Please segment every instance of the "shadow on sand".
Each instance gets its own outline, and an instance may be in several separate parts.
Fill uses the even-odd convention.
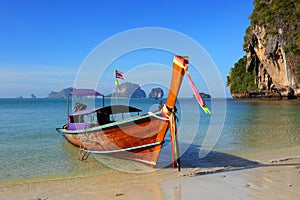
[[[211,151],[208,155],[203,158],[199,158],[199,153],[200,145],[191,144],[180,157],[181,163],[181,167],[182,169],[186,168],[190,168],[194,169],[192,175],[199,175],[220,172],[225,172],[241,170],[253,168],[272,166],[300,166],[300,163],[291,163],[293,164],[281,163],[282,162],[290,159],[294,159],[294,157],[280,159],[278,160],[270,160],[269,162],[265,163],[259,161],[255,161],[236,156],[231,154],[215,151]],[[172,168],[172,164],[166,164],[171,162],[171,152],[166,149],[160,153],[161,155],[159,161],[156,168]],[[184,143],[180,145],[184,147]]]
[[[203,158],[199,158],[199,153],[200,145],[191,144],[180,144],[182,154],[180,158],[181,162],[181,169],[191,169],[192,173],[191,175],[199,175],[220,172],[226,172],[260,167],[269,166],[286,166],[291,165],[295,166],[300,165],[300,163],[291,164],[281,163],[287,159],[284,158],[274,162],[271,161],[267,163],[264,163],[247,159],[230,154],[216,151],[211,151],[208,155]],[[102,169],[104,168],[108,169],[109,168],[120,171],[127,172],[141,173],[154,171],[158,169],[167,168],[172,168],[172,160],[171,147],[166,143],[162,149],[160,154],[159,159],[155,168],[149,167],[141,163],[130,160],[122,159],[106,155],[91,155],[87,161],[78,161],[78,163],[82,163],[88,162],[89,164],[94,163],[91,161],[98,161],[98,167]],[[75,159],[78,149],[72,146],[71,150],[72,150],[74,157],[69,159]]]

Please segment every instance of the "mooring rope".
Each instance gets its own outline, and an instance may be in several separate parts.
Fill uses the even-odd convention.
[[[148,112],[148,115],[152,116],[158,119],[166,121],[169,121],[169,118],[167,116],[163,117],[157,115],[157,114],[152,112]]]
[[[178,136],[177,126],[176,121],[176,117],[175,112],[172,112],[169,117],[170,125],[170,136],[172,144],[172,167],[175,168],[177,167],[178,169],[179,172],[180,170],[180,155],[179,151]]]

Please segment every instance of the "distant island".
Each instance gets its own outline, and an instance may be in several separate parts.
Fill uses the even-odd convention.
[[[203,92],[199,93],[202,99],[203,98],[211,98],[211,95],[210,94],[202,93]],[[193,93],[193,98],[195,98],[195,95]]]
[[[299,16],[299,3],[295,0],[283,0],[262,1],[254,0],[254,9],[250,17],[251,22],[245,33],[243,49],[247,54],[238,60],[234,65],[227,77],[227,85],[230,89],[231,94],[233,98],[280,98],[285,97],[289,99],[300,97],[300,66],[299,62],[300,58],[300,34],[299,29],[300,25]]]
[[[146,94],[144,90],[142,90],[138,84],[130,83],[131,82],[126,82],[121,84],[117,87],[116,91],[111,94],[107,95],[108,96],[113,97],[118,96],[118,97],[135,98],[146,98]]]
[[[36,99],[37,98],[36,95],[32,94],[31,94],[29,98]],[[20,96],[15,97],[18,99],[23,99],[24,98],[21,94]]]
[[[67,98],[71,93],[74,88],[73,87],[70,87],[63,89],[60,91],[59,92],[51,91],[47,98]]]
[[[109,97],[113,97],[118,96],[116,97],[135,98],[146,98],[146,92],[137,84],[127,82],[120,84],[117,89],[117,90],[110,94],[104,96]],[[73,87],[70,87],[63,89],[58,92],[56,91],[51,91],[47,98],[67,98],[71,93],[74,88]],[[159,98],[163,98],[164,94],[164,91],[160,88],[153,88],[150,93],[149,92],[148,98],[154,98],[158,99]]]
[[[117,91],[117,97],[134,98],[145,98],[147,97],[145,92],[143,89],[142,90],[138,84],[130,83],[131,82],[126,82],[119,85]],[[70,87],[63,89],[58,92],[54,91],[51,91],[47,98],[67,98],[71,93],[74,88],[73,87]],[[164,97],[164,92],[162,88],[156,87],[158,88],[153,88],[148,95],[148,98],[160,99]],[[211,95],[206,93],[200,92],[202,93],[199,93],[202,98],[211,98]],[[116,95],[116,90],[112,93],[104,96],[109,97],[115,97]],[[193,95],[193,98],[195,98],[195,95]]]
[[[148,98],[153,98],[158,99],[163,98],[164,94],[164,93],[163,89],[159,88],[153,88],[150,93],[149,92]]]

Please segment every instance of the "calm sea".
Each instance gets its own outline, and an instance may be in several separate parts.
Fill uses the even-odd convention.
[[[217,122],[221,121],[224,115],[224,124],[220,135],[214,132],[211,116],[205,114],[200,110],[195,99],[180,99],[178,105],[178,113],[179,135],[183,166],[188,167],[201,166],[201,163],[214,162],[218,164],[218,160],[231,159],[228,155],[237,155],[241,156],[250,152],[257,152],[300,145],[300,101],[276,101],[218,100],[207,101],[208,106],[221,104],[226,105],[226,110],[217,110],[218,106],[214,110]],[[66,120],[66,99],[0,99],[0,183],[12,181],[58,177],[81,176],[104,173],[109,173],[113,170],[92,156],[84,162],[78,160],[78,149],[70,144],[60,135],[56,132],[55,128],[62,127]],[[217,142],[207,159],[198,159],[199,151],[209,128],[213,127],[209,137],[216,137]],[[122,100],[146,112],[156,109],[160,100],[148,99]],[[166,163],[170,157],[168,145],[170,141],[167,134],[165,147],[159,160],[160,163]]]

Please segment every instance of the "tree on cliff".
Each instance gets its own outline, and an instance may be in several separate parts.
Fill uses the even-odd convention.
[[[249,17],[251,21],[250,25],[247,29],[244,38],[244,49],[251,40],[251,29],[256,25],[260,26],[265,27],[267,31],[266,35],[278,35],[278,30],[283,28],[282,32],[284,33],[283,38],[286,42],[285,48],[285,52],[290,55],[294,62],[295,56],[300,55],[300,35],[299,28],[300,8],[300,4],[299,0],[254,0],[254,8],[253,12]],[[297,64],[298,70],[298,74],[300,69],[299,59]]]
[[[258,88],[257,87],[255,83],[255,72],[247,72],[246,69],[247,60],[245,55],[243,58],[239,59],[240,60],[236,63],[235,63],[233,68],[231,68],[230,74],[231,75],[227,76],[227,85],[230,89],[231,94],[235,93],[239,93],[244,92],[242,93],[253,91],[257,91]]]

